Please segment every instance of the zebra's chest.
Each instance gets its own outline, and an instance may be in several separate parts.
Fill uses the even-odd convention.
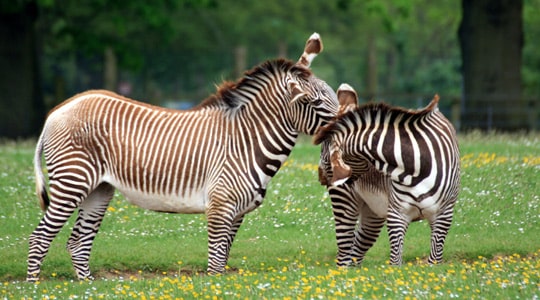
[[[164,194],[146,193],[129,188],[120,186],[116,186],[118,190],[122,193],[129,202],[142,208],[155,211],[174,213],[205,213],[208,202],[207,192],[203,188],[186,191],[183,195],[171,194],[170,195]]]

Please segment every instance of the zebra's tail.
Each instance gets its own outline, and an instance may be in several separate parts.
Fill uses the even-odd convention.
[[[40,205],[42,210],[45,211],[49,205],[50,201],[47,191],[46,186],[45,178],[43,172],[41,159],[43,151],[43,147],[42,134],[37,143],[35,152],[34,161],[34,168],[36,189],[36,193],[39,199]]]

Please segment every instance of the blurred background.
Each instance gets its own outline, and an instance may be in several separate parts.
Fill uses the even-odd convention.
[[[358,91],[361,102],[373,100],[414,108],[426,105],[437,92],[441,96],[440,108],[461,132],[472,129],[513,131],[539,129],[540,123],[540,0],[295,0],[252,1],[243,0],[0,0],[0,137],[20,138],[37,136],[48,111],[63,100],[88,89],[108,89],[144,102],[181,109],[192,107],[207,97],[224,80],[236,80],[243,72],[268,59],[282,57],[297,60],[307,39],[314,31],[321,34],[325,48],[312,65],[315,74],[336,88],[343,82],[349,83]]]

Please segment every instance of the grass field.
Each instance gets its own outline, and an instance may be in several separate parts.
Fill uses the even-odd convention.
[[[3,142],[0,146],[0,285],[0,299],[110,299],[115,298],[162,299],[189,298],[216,299],[348,299],[352,297],[374,299],[421,299],[444,298],[483,299],[539,299],[540,292],[540,134],[523,134],[517,135],[471,133],[459,136],[462,159],[462,188],[445,248],[444,263],[437,265],[426,265],[425,259],[429,253],[429,226],[424,222],[413,223],[407,233],[404,249],[405,264],[400,267],[388,267],[389,247],[385,230],[361,266],[347,269],[336,268],[334,262],[336,250],[333,220],[329,197],[317,180],[318,147],[312,146],[307,138],[301,141],[271,183],[262,206],[247,216],[233,245],[227,275],[209,276],[204,274],[207,262],[206,221],[204,215],[178,215],[154,213],[131,206],[118,195],[112,202],[96,240],[89,265],[97,279],[91,282],[80,282],[76,280],[65,246],[73,218],[55,240],[42,267],[41,281],[36,284],[25,283],[27,238],[43,216],[35,196],[32,165],[33,142]]]

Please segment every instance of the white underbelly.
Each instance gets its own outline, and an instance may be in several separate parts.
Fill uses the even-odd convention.
[[[357,189],[357,192],[359,195],[376,215],[381,218],[386,218],[388,213],[388,196],[386,193],[378,191],[370,191],[366,189]]]
[[[437,200],[440,196],[437,194],[430,196],[424,198],[419,201],[418,196],[423,194],[429,192],[428,188],[424,186],[420,186],[408,187],[399,186],[399,190],[402,195],[413,195],[407,197],[403,196],[399,200],[402,215],[407,217],[410,221],[424,219],[432,220],[439,212],[440,208],[440,204]],[[394,186],[394,188],[398,189],[398,186]]]
[[[119,186],[116,186],[120,192],[129,202],[142,208],[155,211],[175,213],[205,213],[207,207],[208,201],[207,193],[203,189],[188,191],[183,195],[177,195],[173,194],[169,195],[159,194],[150,194]]]

